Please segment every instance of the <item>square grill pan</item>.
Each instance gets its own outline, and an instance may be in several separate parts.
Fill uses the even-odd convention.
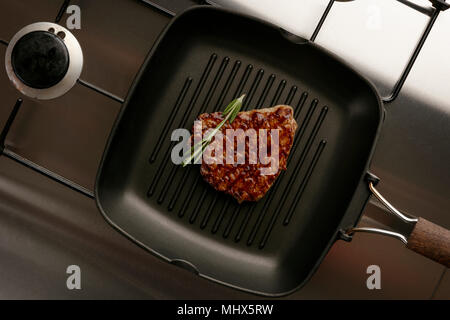
[[[335,240],[342,225],[355,224],[369,195],[361,189],[363,177],[366,171],[381,120],[381,110],[378,96],[370,83],[325,50],[307,41],[289,36],[277,27],[247,16],[212,7],[198,7],[187,11],[172,21],[146,59],[129,93],[109,139],[97,177],[96,198],[102,214],[115,228],[157,256],[211,280],[250,292],[272,296],[287,294],[305,283]],[[230,196],[217,192],[202,180],[198,166],[183,167],[172,164],[170,154],[175,142],[171,142],[171,132],[177,128],[190,128],[200,113],[222,110],[226,104],[243,93],[247,94],[243,107],[247,111],[286,103],[294,108],[298,127],[287,170],[281,174],[273,187],[259,202],[239,204]]]

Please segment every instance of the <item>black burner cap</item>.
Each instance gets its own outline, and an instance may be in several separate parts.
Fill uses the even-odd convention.
[[[35,31],[27,34],[18,40],[13,49],[11,59],[12,66],[16,75],[23,83],[32,88],[43,89],[51,87],[55,85],[64,78],[69,66],[69,54],[66,46],[62,40],[54,34],[46,31]]]

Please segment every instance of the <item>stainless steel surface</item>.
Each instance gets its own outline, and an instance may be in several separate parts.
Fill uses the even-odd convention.
[[[9,41],[13,36],[16,33],[22,28],[31,23],[45,21],[54,22],[58,12],[63,2],[60,0],[28,0],[14,1],[2,0],[0,3],[0,40]]]
[[[440,284],[436,289],[433,295],[433,299],[449,300],[450,296],[450,273],[448,269],[442,273],[442,276],[440,280]]]
[[[96,208],[94,201],[4,157],[0,159],[0,297],[11,298],[255,298],[211,283],[180,269],[162,262],[131,243],[107,225]],[[371,168],[374,173],[381,178],[380,191],[406,213],[424,218],[450,228],[450,170],[450,103],[448,96],[450,73],[449,51],[450,15],[447,11],[439,17],[398,99],[388,106],[385,122]],[[45,102],[26,98],[7,140],[9,150],[92,190],[99,161],[110,129],[120,106],[118,102],[77,83],[65,96]],[[393,239],[369,234],[357,234],[351,243],[338,242],[333,247],[311,281],[300,291],[288,297],[292,299],[331,298],[433,298],[450,299],[448,273],[439,265],[405,249],[403,244]],[[336,3],[317,38],[319,43],[341,55],[372,79],[382,92],[390,92],[428,18],[397,1],[356,1]],[[82,79],[119,97],[124,97],[142,61],[169,17],[137,0],[97,1],[74,0],[82,9],[82,29],[71,31],[81,44],[85,59]],[[28,0],[24,1],[1,1],[0,6],[0,39],[9,40],[22,26],[38,21],[53,21],[63,1]],[[279,9],[275,12],[293,11],[285,16],[306,23],[297,27],[300,35],[311,35],[328,1],[296,0],[302,4],[301,11]],[[3,68],[0,72],[0,123],[2,127],[20,94],[9,82]],[[82,291],[69,291],[65,287],[67,265],[78,264],[82,269]],[[370,3],[381,8],[382,30],[368,29],[365,24],[367,13],[362,3]],[[358,227],[386,227],[373,219],[387,215],[376,206],[369,204]],[[379,265],[382,271],[382,290],[367,290],[367,267],[373,264]],[[0,57],[5,54],[6,46],[0,44]]]
[[[117,0],[113,1],[103,0],[72,0],[70,4],[77,5],[81,8],[81,30],[72,30],[82,47],[85,58],[85,63],[81,78],[112,93],[121,98],[125,97],[130,85],[145,57],[160,33],[170,19],[167,15],[163,15],[157,10],[152,8],[138,0]],[[61,23],[65,22],[68,15],[64,15]]]
[[[450,76],[450,62],[445,55],[450,49],[450,43],[444,40],[448,35],[450,28],[450,16],[447,11],[439,17],[398,99],[386,107],[387,113],[384,125],[373,160],[372,169],[377,176],[381,177],[383,182],[380,186],[380,190],[405,213],[414,216],[421,216],[445,227],[450,228],[450,190],[448,186],[450,181],[450,171],[448,165],[450,161],[450,101],[448,97],[448,80]]]
[[[341,2],[335,3],[317,39],[317,43],[324,46],[350,62],[369,77],[376,85],[382,96],[389,96],[395,84],[400,77],[428,21],[429,17],[406,6],[398,1],[386,0],[367,0],[363,1]],[[351,20],[345,17],[352,17]]]
[[[362,1],[335,1],[331,10],[316,40],[317,43],[336,53],[367,74],[370,79],[376,84],[382,96],[388,96],[399,78],[425,27],[429,17],[410,8],[395,0],[366,0]],[[256,0],[211,0],[223,6],[234,8],[270,21],[293,33],[309,39],[312,35],[329,0],[276,1],[264,0],[263,2]]]
[[[315,28],[328,4],[330,0],[279,0],[275,1],[271,0],[208,0],[209,3],[237,10],[263,19],[273,23],[292,33],[303,37],[309,39],[314,32]]]
[[[10,41],[7,48],[5,56],[5,64],[7,75],[15,87],[22,93],[31,98],[35,98],[45,100],[56,98],[64,94],[74,86],[80,75],[83,67],[83,55],[82,50],[76,38],[65,28],[55,23],[43,22],[39,22],[26,26],[17,32]],[[63,79],[58,83],[50,88],[42,89],[33,88],[28,86],[19,79],[15,73],[11,61],[11,57],[14,46],[23,36],[31,32],[38,31],[47,31],[52,28],[55,34],[62,32],[66,35],[63,40],[67,48],[69,55],[69,64],[67,72]]]

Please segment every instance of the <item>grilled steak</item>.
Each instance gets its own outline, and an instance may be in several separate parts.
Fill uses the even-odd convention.
[[[263,197],[273,184],[282,170],[286,170],[287,159],[293,144],[297,124],[293,115],[293,109],[289,106],[280,105],[275,107],[244,112],[240,112],[232,123],[227,122],[222,128],[205,151],[200,171],[204,179],[217,190],[232,195],[240,204],[244,201],[257,201]],[[202,132],[215,128],[223,119],[221,112],[202,114],[197,119],[202,121]],[[245,136],[242,132],[249,132],[248,129],[254,129],[256,136],[253,142],[257,139],[258,153],[257,159],[251,157],[250,151],[256,144],[250,144],[250,138]],[[245,141],[245,163],[237,163],[239,156],[243,156],[243,150],[236,147],[239,142]],[[267,157],[264,162],[259,155],[259,149],[267,146]],[[237,131],[236,137],[227,137],[227,129],[241,129],[245,131]],[[223,154],[223,162],[205,161],[209,159],[216,159],[219,154],[214,154],[217,150]],[[227,155],[226,144],[231,142],[234,147],[233,154]],[[267,161],[269,159],[274,160],[277,150],[278,154],[275,170],[270,171],[275,161]],[[267,138],[261,137],[262,133],[259,129],[267,129]],[[275,144],[277,138],[271,138],[277,128],[278,144]],[[226,158],[231,156],[235,163],[231,164]],[[221,141],[222,149],[213,149],[218,147]],[[223,139],[219,139],[220,133],[223,135]]]

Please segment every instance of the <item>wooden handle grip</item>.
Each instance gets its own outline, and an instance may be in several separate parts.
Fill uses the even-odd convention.
[[[407,248],[408,248],[449,268],[450,266],[450,231],[433,223],[420,217],[408,239]]]

